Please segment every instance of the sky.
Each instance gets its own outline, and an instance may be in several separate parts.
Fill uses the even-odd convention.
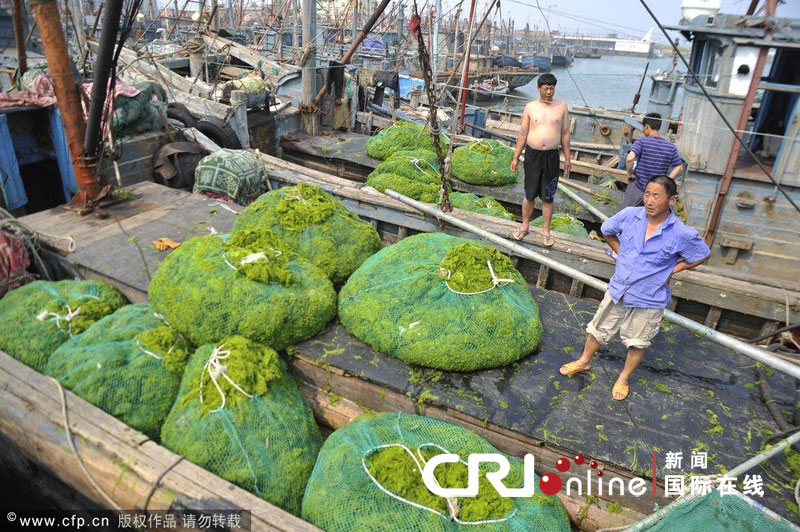
[[[552,29],[574,34],[578,28],[581,33],[589,34],[598,32],[604,35],[613,30],[617,32],[619,37],[643,37],[649,28],[656,25],[638,0],[538,0],[545,15],[550,5],[549,23]],[[501,10],[502,18],[507,21],[512,16],[516,29],[524,29],[526,22],[541,29],[544,19],[536,5],[536,0],[501,0]],[[678,23],[681,15],[681,0],[645,0],[663,25],[674,25]],[[787,0],[777,6],[777,17],[800,18],[800,0]],[[744,14],[749,6],[751,0],[722,0],[721,13]],[[444,0],[443,12],[458,3],[453,0]],[[488,0],[478,0],[478,12],[483,13]],[[468,13],[469,0],[465,0],[461,13]],[[653,36],[653,40],[658,40],[659,32],[656,26]]]

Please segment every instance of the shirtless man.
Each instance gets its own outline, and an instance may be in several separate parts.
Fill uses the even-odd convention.
[[[542,199],[543,225],[543,245],[547,247],[555,244],[550,229],[554,206],[553,202],[558,182],[559,164],[559,144],[565,156],[564,176],[568,178],[570,170],[570,136],[568,126],[568,109],[566,103],[553,99],[557,78],[549,73],[540,75],[537,82],[541,99],[528,103],[523,112],[521,126],[513,159],[510,166],[512,171],[516,171],[520,155],[525,147],[524,172],[524,187],[525,193],[522,205],[522,224],[514,235],[515,240],[522,240],[529,231],[529,225],[535,206],[535,199],[538,195]]]

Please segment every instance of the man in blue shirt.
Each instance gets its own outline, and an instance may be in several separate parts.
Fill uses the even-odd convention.
[[[661,137],[659,133],[662,122],[661,115],[657,113],[648,113],[643,120],[643,127],[644,137],[636,140],[631,146],[625,161],[629,183],[625,192],[622,208],[643,205],[643,194],[647,185],[652,178],[658,175],[667,175],[673,179],[683,170],[683,163],[674,144]]]
[[[663,313],[672,298],[668,282],[675,273],[693,268],[705,262],[710,257],[710,250],[696,230],[680,221],[671,209],[676,200],[676,183],[670,178],[663,175],[652,179],[648,184],[643,197],[645,206],[624,209],[603,223],[601,229],[608,245],[617,255],[615,272],[596,314],[586,330],[588,335],[582,355],[579,359],[562,366],[559,371],[565,377],[591,369],[592,358],[596,351],[618,334],[628,351],[624,367],[613,388],[612,397],[617,400],[626,399],[629,389],[629,378],[642,359],[644,352],[658,332]]]

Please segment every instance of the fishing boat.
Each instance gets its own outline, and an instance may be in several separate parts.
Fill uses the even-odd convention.
[[[764,497],[737,495],[721,500],[666,497],[667,476],[697,474],[689,464],[667,466],[664,453],[706,451],[712,472],[744,474],[769,459],[780,459],[793,441],[772,438],[784,430],[779,420],[795,403],[795,370],[785,372],[779,357],[730,336],[770,341],[783,321],[800,321],[800,286],[788,277],[797,264],[781,263],[770,269],[752,258],[762,245],[761,239],[723,260],[674,277],[673,325],[664,324],[624,406],[610,400],[611,379],[624,365],[623,346],[611,345],[597,360],[594,372],[568,380],[556,371],[580,346],[587,316],[591,316],[615,265],[602,242],[563,233],[552,248],[543,251],[538,227],[518,244],[506,241],[518,222],[456,209],[450,219],[434,206],[364,185],[365,177],[381,162],[366,155],[365,146],[373,133],[394,123],[395,108],[382,117],[375,110],[376,83],[357,73],[342,82],[342,95],[350,88],[363,97],[341,98],[351,131],[319,127],[337,108],[336,82],[314,91],[317,74],[313,47],[306,47],[301,68],[272,59],[213,31],[195,33],[185,62],[145,55],[121,46],[118,55],[127,80],[157,82],[165,91],[172,128],[125,172],[126,196],[85,217],[59,206],[26,211],[24,200],[12,222],[27,236],[53,279],[80,278],[107,281],[134,303],[149,301],[150,277],[172,252],[148,244],[167,235],[179,243],[198,235],[229,232],[245,207],[154,182],[152,153],[181,142],[210,155],[224,148],[253,148],[271,189],[303,184],[318,187],[376,230],[383,246],[390,247],[420,233],[444,233],[490,243],[509,256],[538,304],[545,330],[539,349],[510,366],[464,373],[412,366],[363,342],[336,320],[281,355],[326,437],[366,413],[403,412],[443,420],[475,432],[504,453],[519,458],[532,453],[539,476],[557,471],[567,486],[587,480],[593,495],[560,492],[551,504],[562,504],[574,528],[585,530],[653,523],[678,530],[687,504],[721,515],[746,515],[749,523],[766,521],[790,529],[792,489],[768,479]],[[24,486],[34,485],[33,501],[53,500],[70,510],[125,508],[145,512],[249,510],[251,530],[319,530],[309,522],[192,463],[7,354],[0,351],[0,386],[6,393],[0,404],[1,471]],[[635,139],[639,113],[603,114],[587,108],[569,119],[576,138],[591,139],[590,130],[608,141],[581,149],[596,154],[596,161],[574,157],[573,178],[557,197],[559,211],[571,210],[592,229],[615,210],[625,175],[616,167],[620,142]],[[680,30],[702,42],[712,34],[733,34],[721,59],[740,58],[734,45],[776,47],[798,42],[788,21],[775,21],[783,31],[765,40],[755,17],[712,25],[683,23]],[[787,239],[766,215],[794,228],[794,221],[780,198],[750,207],[736,173],[731,188],[736,194],[735,216],[723,210],[720,229],[730,245],[745,212],[769,230],[764,239]],[[683,187],[700,197],[714,183],[713,150],[695,149]],[[454,190],[496,197],[509,207],[520,204],[521,186],[477,187],[453,180]],[[683,79],[658,73],[651,104],[670,106]],[[7,140],[1,166],[8,177],[13,155],[32,156],[27,137]],[[250,76],[270,84],[279,101],[246,92],[244,83],[219,87]],[[782,54],[777,56],[770,90],[795,88]],[[62,117],[50,112],[50,136],[65,165],[77,160],[51,125]],[[597,490],[603,482],[646,485],[642,496]],[[697,144],[702,131],[688,118],[680,122],[685,151]],[[799,170],[776,155],[773,167],[791,188]],[[766,132],[782,100],[761,102],[765,115],[753,133]],[[15,180],[5,179],[2,198],[24,199]],[[398,503],[394,493],[377,490],[371,504]],[[794,158],[797,133],[792,131],[779,145]],[[76,110],[64,119],[62,136],[75,140],[70,119],[83,115]],[[706,111],[699,98],[688,102],[684,117]],[[101,54],[104,40],[86,39],[89,53]],[[452,132],[458,147],[481,139]],[[697,227],[698,205],[686,205],[689,221]],[[218,64],[223,79],[204,76],[208,66]],[[720,101],[726,102],[732,86],[718,86]],[[120,176],[113,163],[103,185]],[[331,506],[326,512],[345,520],[351,517]],[[766,371],[752,357],[782,369]],[[304,24],[313,28],[312,10],[306,10]],[[698,66],[711,61],[698,50]],[[763,138],[759,150],[776,149]],[[765,246],[778,261],[781,250]],[[473,123],[472,133],[491,129]],[[280,471],[281,478],[292,479],[293,471]],[[62,31],[56,16],[50,29]],[[744,45],[741,27],[750,28]],[[605,173],[602,183],[588,179]],[[744,98],[738,109],[749,109]]]
[[[476,80],[470,87],[474,98],[480,101],[489,101],[499,99],[508,94],[509,90],[509,82],[499,79],[499,77],[494,77],[481,80]]]

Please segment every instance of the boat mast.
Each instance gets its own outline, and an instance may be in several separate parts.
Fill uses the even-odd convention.
[[[471,0],[467,39],[465,42],[464,62],[462,66],[462,77],[459,89],[458,101],[461,108],[460,110],[459,127],[463,129],[466,107],[466,89],[469,72],[470,55],[472,40],[476,0]]]

